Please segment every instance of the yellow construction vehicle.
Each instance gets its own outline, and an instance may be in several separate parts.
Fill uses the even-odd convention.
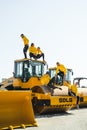
[[[61,87],[63,87],[64,86],[60,86],[59,92],[57,95],[53,95],[51,89],[48,85],[49,82],[51,78],[47,71],[47,67],[48,65],[42,61],[27,59],[22,59],[18,60],[15,60],[14,63],[14,73],[13,71],[14,76],[1,83],[2,84],[0,88],[2,91],[5,90],[7,90],[4,92],[8,92],[8,95],[10,92],[14,92],[15,94],[15,95],[19,92],[24,95],[23,93],[25,92],[26,93],[31,92],[31,94],[29,94],[29,101],[31,100],[33,106],[32,107],[30,102],[30,108],[26,105],[25,106],[27,110],[29,109],[30,118],[31,116],[32,117],[31,114],[32,110],[31,112],[31,107],[35,114],[52,113],[60,112],[65,112],[72,108],[72,107],[76,105],[76,98],[73,96],[69,96],[68,94],[68,90],[66,90],[66,93],[62,94]],[[30,124],[32,124],[36,125],[34,118],[33,118],[33,122],[31,117],[31,119],[30,120]],[[15,99],[15,105],[18,98],[15,96],[11,98]],[[25,118],[24,115],[20,115],[23,117],[21,118]],[[25,124],[26,124],[26,120],[25,119]],[[13,110],[12,112],[9,114],[12,114]],[[16,120],[14,117],[14,121]],[[12,99],[11,100],[12,102]],[[14,105],[14,102],[13,103]],[[27,114],[27,111],[26,112]],[[23,122],[22,123],[23,125]]]
[[[79,106],[82,107],[87,106],[87,78],[85,77],[77,77],[73,79],[73,84],[76,84],[77,82],[78,86],[78,90],[79,102]]]
[[[77,88],[74,84],[73,86],[73,70],[68,68],[67,67],[67,72],[65,77],[63,82],[61,76],[58,75],[57,80],[58,81],[55,81],[57,85],[59,88],[59,90],[61,86],[62,91],[61,91],[63,95],[66,93],[66,91],[68,95],[77,97]],[[49,69],[49,75],[51,76],[51,80],[50,81],[55,79],[56,71],[56,67],[52,67],[50,68]],[[54,92],[56,92],[54,94],[58,93],[57,90],[58,92],[58,88],[56,91],[56,88]],[[73,107],[75,107],[74,104]],[[54,84],[55,84],[55,83],[54,82]],[[66,88],[66,89],[65,90],[65,88]],[[67,91],[68,91],[69,92],[67,92]],[[77,99],[76,98],[76,100],[77,100]],[[76,105],[76,104],[75,103],[75,105]]]
[[[73,81],[73,70],[68,68],[67,67],[67,71],[66,76],[64,80],[63,85],[67,84],[66,85],[68,84],[71,85]],[[56,74],[56,67],[52,67],[50,68],[49,69],[49,74],[52,79]],[[62,83],[61,78],[62,77],[58,77],[58,81],[59,79],[58,84],[61,85],[61,81]]]
[[[50,77],[48,73],[46,73],[47,71],[47,65],[42,61],[27,59],[21,59],[19,60],[15,60],[14,65],[14,78],[12,84],[12,85],[5,86],[5,89],[10,90],[32,90],[32,101],[35,114],[36,113],[41,113],[39,114],[53,112],[63,111],[67,111],[73,107],[76,103],[76,101],[75,97],[69,96],[67,91],[66,94],[62,94],[62,91],[60,91],[58,95],[52,95],[51,90],[52,89],[48,86],[49,80],[50,82]],[[3,87],[2,85],[1,89]],[[68,76],[70,77],[69,74]]]
[[[27,59],[23,59],[21,60],[17,60],[15,61],[14,70],[14,76],[15,78],[13,84],[14,89],[20,90],[21,89],[26,90],[31,89],[32,91],[32,101],[35,114],[36,113],[42,114],[45,113],[54,112],[63,111],[67,111],[73,107],[75,104],[76,106],[76,98],[68,95],[68,91],[66,91],[66,93],[62,94],[62,92],[59,88],[60,91],[56,96],[52,94],[51,88],[48,85],[49,82],[51,78],[49,74],[47,73],[48,65],[46,64],[42,61],[33,60]],[[67,78],[69,79],[71,75],[70,76],[67,72]],[[64,92],[66,88],[66,87],[61,87],[64,88]]]

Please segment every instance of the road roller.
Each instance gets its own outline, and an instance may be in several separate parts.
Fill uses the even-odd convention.
[[[80,107],[85,107],[86,106],[87,108],[87,78],[85,77],[75,77],[73,80],[73,84],[77,84],[78,90],[79,104]]]
[[[38,60],[34,60],[30,59],[26,58],[28,59],[19,59],[14,61],[14,66],[13,77],[6,79],[2,82],[0,86],[0,90],[3,92],[7,92],[9,96],[10,93],[10,96],[12,102],[13,99],[13,105],[16,104],[17,100],[17,98],[15,95],[19,95],[18,97],[20,97],[20,100],[22,96],[21,97],[20,94],[23,94],[22,95],[26,95],[24,93],[28,94],[29,91],[30,93],[28,97],[29,101],[31,100],[32,104],[30,103],[30,107],[28,107],[27,103],[24,104],[25,106],[24,110],[25,109],[30,110],[28,111],[31,117],[31,113],[38,114],[45,114],[50,113],[65,112],[69,110],[75,106],[76,104],[76,97],[74,96],[69,95],[68,89],[67,86],[54,85],[55,89],[50,88],[49,83],[51,79],[51,77],[49,73],[48,65],[46,62]],[[30,124],[36,125],[36,123],[34,119],[30,118]],[[66,80],[70,80],[70,76],[72,75],[68,75]],[[15,94],[14,96],[15,97],[11,96],[11,92]],[[13,114],[14,111],[13,110],[10,114],[10,115]],[[25,115],[21,115],[22,117],[23,119]],[[9,115],[8,121],[9,120],[11,119]],[[16,118],[13,118],[15,123]],[[3,103],[5,103],[3,99],[2,98]],[[27,123],[26,119],[24,123]],[[4,106],[4,104],[2,108],[3,110]],[[27,97],[25,96],[25,100]],[[21,93],[19,94],[18,91],[19,92]],[[32,107],[32,110],[30,109]],[[26,111],[25,111],[26,113],[28,112]],[[3,122],[5,120],[4,118]],[[19,113],[19,108],[18,111]],[[17,125],[16,123],[15,126]],[[1,110],[1,106],[0,108]],[[8,101],[8,98],[7,99]],[[9,106],[10,108],[10,105]],[[23,125],[23,122],[22,123]],[[14,126],[14,123],[13,124]]]

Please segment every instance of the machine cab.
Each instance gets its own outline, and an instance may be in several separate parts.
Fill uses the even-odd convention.
[[[73,79],[73,84],[77,84],[76,83],[78,84],[78,88],[87,88],[87,78],[85,77],[77,77]]]
[[[68,83],[72,83],[72,79],[73,73],[72,69],[68,69],[67,67],[67,73],[66,74],[65,81],[70,82]],[[55,76],[56,72],[56,67],[52,67],[54,68],[49,68],[49,73],[51,78],[53,78]],[[59,83],[61,83],[61,77],[58,76]]]
[[[46,68],[47,68],[43,61],[32,60],[28,59],[24,59],[22,60],[16,60],[14,63],[14,77],[16,78],[20,78],[23,82],[27,82],[29,79],[30,78],[36,76],[36,77],[40,77],[46,72]]]

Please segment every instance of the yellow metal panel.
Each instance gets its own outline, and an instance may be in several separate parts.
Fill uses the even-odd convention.
[[[87,105],[87,96],[83,96],[84,103],[85,101]]]
[[[71,105],[76,104],[76,98],[72,96],[52,96],[51,99],[51,105]]]
[[[24,83],[23,83],[22,87],[25,88],[31,88],[35,86],[40,86],[41,84],[41,82],[39,78],[37,77],[31,77],[28,82]]]
[[[14,79],[13,86],[16,87],[27,88],[31,88],[35,86],[40,86],[41,84],[41,82],[39,78],[37,77],[31,77],[28,81],[23,83],[20,79]]]
[[[20,127],[31,126],[35,126],[37,125],[35,120],[32,106],[31,99],[31,92],[29,91],[0,91],[0,128],[3,129],[8,129],[8,128],[10,129]]]

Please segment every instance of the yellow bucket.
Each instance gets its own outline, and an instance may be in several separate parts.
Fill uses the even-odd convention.
[[[9,129],[13,130],[13,128],[23,127],[24,129],[27,126],[37,126],[37,124],[35,120],[32,104],[31,99],[31,91],[0,91],[0,129]]]

